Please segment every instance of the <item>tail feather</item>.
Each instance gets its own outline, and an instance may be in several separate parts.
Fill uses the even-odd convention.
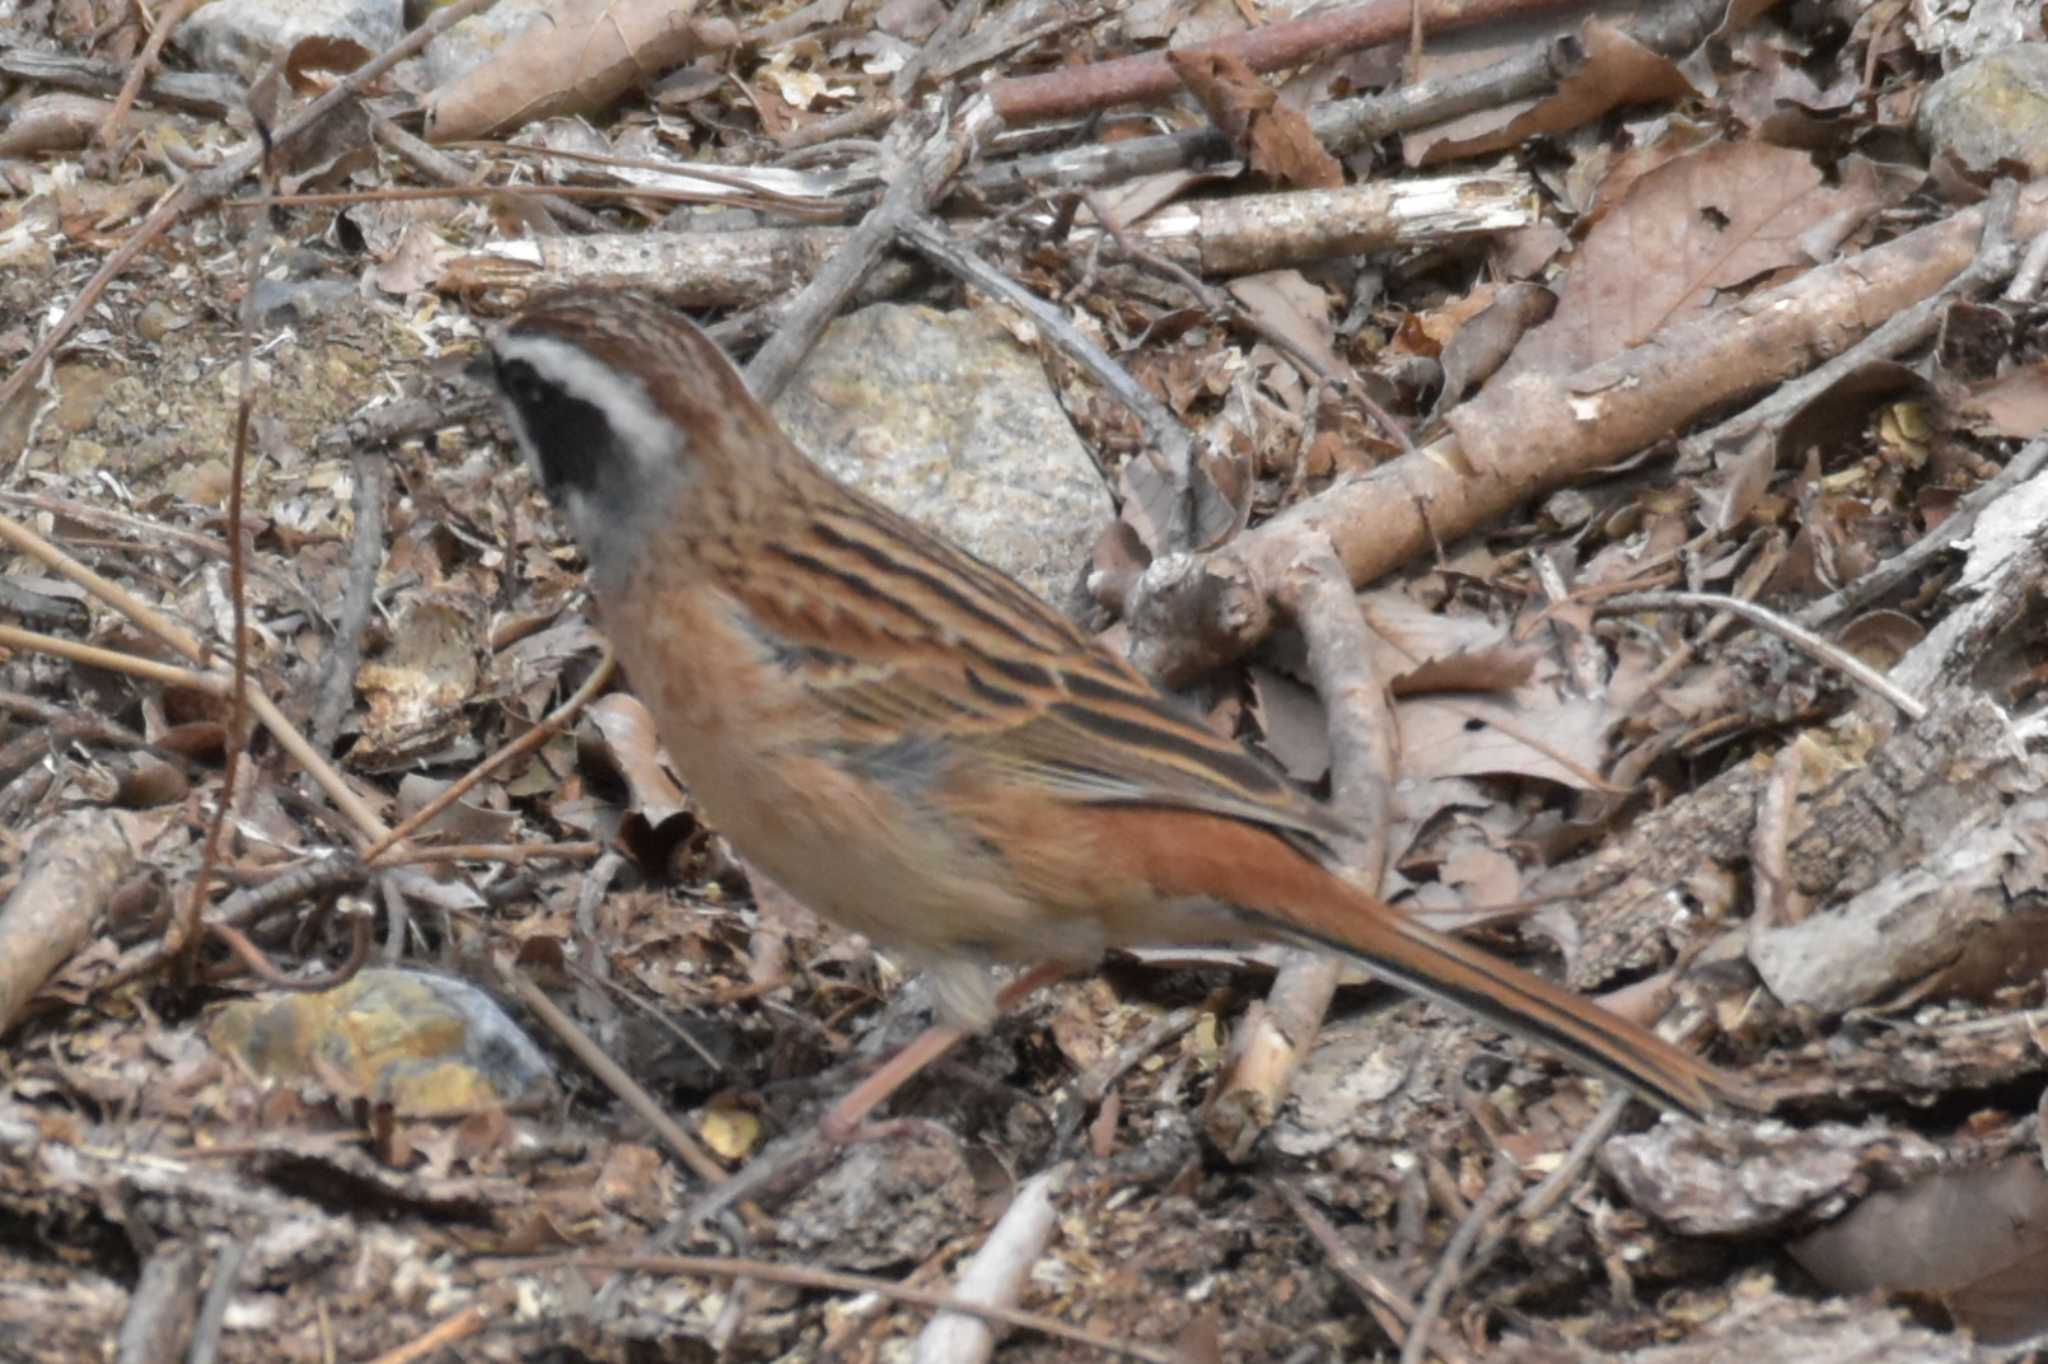
[[[1698,1118],[1728,1106],[1753,1107],[1754,1102],[1741,1082],[1640,1026],[1460,940],[1428,928],[1398,910],[1371,901],[1374,912],[1306,915],[1293,911],[1275,924],[1279,936],[1344,956],[1407,989],[1483,1019],[1511,1033],[1558,1052],[1592,1071],[1619,1081],[1651,1104]]]

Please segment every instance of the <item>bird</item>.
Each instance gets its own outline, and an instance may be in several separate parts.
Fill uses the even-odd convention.
[[[1475,1016],[1627,1087],[1657,1107],[1697,1118],[1748,1104],[1738,1079],[1648,1030],[1473,945],[1436,931],[1346,880],[1334,852],[1345,826],[1241,743],[1211,727],[1013,578],[825,472],[787,436],[719,346],[681,313],[639,294],[580,290],[535,298],[488,331],[488,372],[531,474],[582,551],[602,630],[703,816],[747,861],[813,911],[930,971],[942,1020],[935,1047],[989,1024],[999,1008],[989,968],[1019,961],[1085,971],[1113,947],[1272,943],[1333,953],[1407,990]],[[833,1115],[843,1130],[866,1109],[850,1100]]]

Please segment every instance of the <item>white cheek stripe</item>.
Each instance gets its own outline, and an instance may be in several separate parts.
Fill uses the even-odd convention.
[[[655,469],[671,467],[678,454],[683,433],[649,401],[644,384],[632,375],[598,362],[578,346],[545,336],[522,335],[500,331],[491,344],[502,358],[527,362],[541,376],[573,396],[598,408],[634,459]],[[524,439],[531,459],[531,437]]]

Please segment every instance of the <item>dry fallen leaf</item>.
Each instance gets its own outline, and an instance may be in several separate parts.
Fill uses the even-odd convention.
[[[1902,1189],[1872,1193],[1839,1220],[1789,1244],[1791,1256],[1824,1285],[1841,1294],[1908,1291],[1935,1295],[1987,1346],[2016,1341],[2048,1331],[2048,1196],[2048,1178],[2037,1155],[2013,1157],[1989,1168],[1941,1172]]]
[[[1344,183],[1342,166],[1322,148],[1301,112],[1281,104],[1276,94],[1242,60],[1226,52],[1168,50],[1166,62],[1204,108],[1215,127],[1243,151],[1252,169],[1281,183],[1311,188],[1340,188]]]

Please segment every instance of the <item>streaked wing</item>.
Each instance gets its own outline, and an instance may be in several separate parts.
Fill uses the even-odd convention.
[[[764,551],[725,574],[721,585],[747,608],[767,647],[845,722],[841,747],[882,754],[903,745],[905,732],[937,731],[1013,779],[1084,802],[1175,807],[1246,820],[1321,850],[1343,828],[1238,744],[1189,717],[1148,682],[1011,579],[874,503],[834,486],[835,496],[801,500],[789,509],[796,523],[764,542]]]

